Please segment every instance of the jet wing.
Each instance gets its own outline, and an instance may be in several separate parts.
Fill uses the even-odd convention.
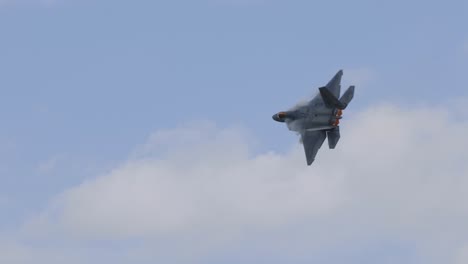
[[[313,162],[318,151],[322,145],[326,137],[326,130],[308,131],[307,130],[301,133],[302,141],[304,147],[307,163],[307,165],[311,165]]]

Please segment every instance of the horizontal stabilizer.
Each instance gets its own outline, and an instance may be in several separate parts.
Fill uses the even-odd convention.
[[[330,149],[334,149],[336,146],[340,138],[340,131],[338,126],[328,131],[327,132],[328,141],[329,147]]]
[[[333,108],[344,109],[346,106],[339,100],[325,87],[320,87],[322,88],[319,88],[320,93],[325,103],[328,107]]]
[[[321,147],[326,137],[326,132],[323,130],[319,130],[317,131],[306,131],[302,132],[301,137],[305,152],[307,163],[307,165],[311,165],[315,159],[316,155],[318,151]]]
[[[347,107],[347,106],[353,98],[354,96],[354,90],[355,86],[350,86],[345,92],[342,96],[339,101],[344,105],[344,107],[343,109]]]

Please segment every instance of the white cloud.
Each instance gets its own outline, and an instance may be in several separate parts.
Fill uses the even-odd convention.
[[[39,250],[19,244],[10,242],[0,242],[0,263],[12,263],[16,264],[23,263],[34,263],[38,259],[44,259],[44,253]],[[58,263],[56,260],[53,264],[54,263]],[[49,260],[53,260],[50,257]]]
[[[309,171],[304,169],[301,149],[297,149],[288,157],[271,153],[250,157],[248,142],[238,129],[219,129],[212,125],[181,128],[173,131],[160,131],[151,136],[148,144],[143,148],[146,153],[163,152],[166,158],[162,159],[147,157],[130,161],[108,174],[66,192],[63,201],[63,211],[60,211],[59,222],[69,230],[79,235],[128,236],[151,236],[167,233],[176,233],[215,229],[223,230],[227,227],[237,229],[243,226],[274,227],[304,214],[318,214],[333,207],[340,199],[339,183],[335,179],[326,177],[309,177]]]
[[[464,264],[468,263],[468,244],[465,245],[460,248],[460,249],[456,258],[456,264]]]
[[[187,126],[176,129],[156,132],[132,159],[112,171],[64,192],[52,206],[26,228],[27,232],[41,230],[49,235],[53,230],[67,237],[85,239],[116,239],[143,238],[158,242],[176,240],[177,247],[191,236],[208,256],[219,251],[220,244],[227,243],[232,247],[237,238],[263,233],[288,233],[300,227],[302,233],[294,237],[308,247],[302,254],[344,241],[361,242],[372,237],[410,241],[421,259],[432,259],[431,264],[443,259],[451,261],[461,254],[456,249],[462,247],[461,241],[468,237],[468,192],[468,139],[468,121],[457,119],[453,109],[437,108],[401,109],[390,104],[371,108],[356,115],[343,124],[341,141],[336,150],[328,150],[325,143],[312,167],[306,167],[302,147],[298,145],[286,154],[269,153],[255,154],[249,152],[250,139],[245,139],[245,132],[235,128],[221,129],[209,124]],[[282,255],[297,251],[296,245],[282,245]],[[193,251],[193,242],[184,249]],[[262,241],[266,243],[279,243],[272,241]]]

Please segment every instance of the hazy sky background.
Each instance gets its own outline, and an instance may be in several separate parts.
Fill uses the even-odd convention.
[[[0,0],[0,263],[246,263],[468,263],[468,164],[468,117],[466,113],[468,64],[468,1],[334,1],[222,0],[176,1]],[[323,147],[313,167],[306,167],[298,137],[271,119],[271,115],[315,94],[339,69],[344,69],[343,86],[356,84],[356,97],[343,116],[341,141],[333,152]]]

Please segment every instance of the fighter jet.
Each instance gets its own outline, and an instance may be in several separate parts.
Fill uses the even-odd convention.
[[[300,104],[287,111],[283,111],[275,114],[271,117],[276,121],[286,123],[289,130],[298,132],[301,136],[301,141],[304,147],[307,164],[310,166],[313,162],[326,137],[328,137],[328,144],[330,149],[334,149],[336,146],[340,137],[339,123],[344,110],[352,100],[354,95],[354,86],[350,86],[340,98],[341,80],[344,71],[340,70],[336,74],[328,83],[326,86],[318,88],[319,92],[314,98],[306,103]]]

